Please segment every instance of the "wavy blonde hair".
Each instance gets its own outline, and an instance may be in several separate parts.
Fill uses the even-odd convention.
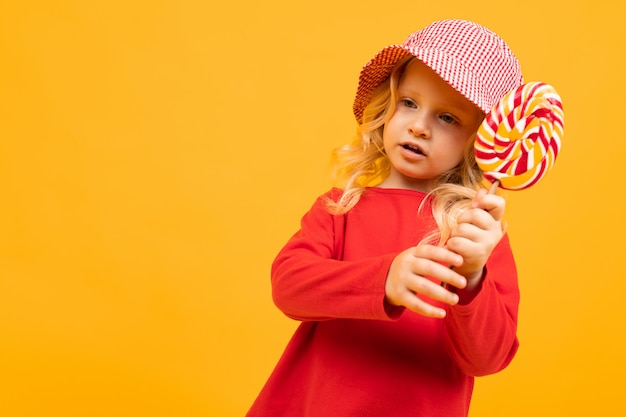
[[[390,163],[383,148],[383,133],[385,125],[394,113],[396,107],[398,84],[408,64],[416,58],[409,56],[398,62],[387,79],[374,90],[370,102],[363,112],[362,122],[357,126],[357,133],[352,143],[337,148],[332,152],[333,175],[337,185],[344,190],[337,201],[326,199],[326,207],[329,212],[335,214],[344,214],[355,206],[367,187],[378,185],[387,177],[390,171]],[[467,208],[483,182],[483,176],[475,160],[473,149],[473,140],[468,139],[462,160],[456,167],[444,173],[437,179],[435,187],[430,192],[432,212],[438,228],[426,236],[421,243],[443,245],[450,236],[451,231],[455,227],[458,214]],[[420,212],[428,206],[421,204]]]

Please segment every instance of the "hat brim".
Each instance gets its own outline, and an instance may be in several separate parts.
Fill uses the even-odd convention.
[[[361,70],[357,91],[353,105],[353,112],[358,122],[362,121],[363,111],[370,101],[373,91],[385,81],[390,75],[397,63],[407,56],[412,56],[420,60],[467,99],[481,109],[482,113],[487,113],[491,108],[486,97],[482,97],[480,93],[486,89],[480,85],[476,76],[456,59],[437,50],[420,48],[416,49],[403,45],[390,45],[379,51]],[[438,62],[446,64],[442,65],[434,65]],[[478,99],[473,101],[472,96]],[[445,68],[445,73],[441,68]]]
[[[353,106],[353,112],[357,120],[361,123],[364,109],[371,99],[373,91],[385,81],[390,75],[397,63],[405,57],[413,55],[409,49],[402,45],[390,45],[379,51],[362,69],[360,73],[357,90]]]

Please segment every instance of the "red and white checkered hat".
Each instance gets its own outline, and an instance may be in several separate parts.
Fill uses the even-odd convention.
[[[505,42],[492,31],[476,23],[463,20],[441,20],[433,23],[409,36],[403,44],[387,46],[375,55],[362,69],[353,108],[356,119],[360,122],[365,108],[370,101],[372,92],[389,76],[397,62],[411,54],[423,62],[460,93],[478,106],[483,112],[488,113],[504,95],[524,83],[519,62]]]

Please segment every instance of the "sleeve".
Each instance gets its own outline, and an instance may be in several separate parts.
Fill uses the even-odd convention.
[[[449,353],[458,366],[468,375],[479,376],[495,373],[505,368],[512,360],[518,348],[519,344],[516,334],[519,299],[520,298],[515,264],[507,234],[506,234],[487,261],[485,277],[479,294],[468,304],[448,307],[448,313],[445,319],[444,336]]]
[[[303,321],[317,321],[338,318],[379,319],[388,320],[397,318],[402,312],[389,306],[385,301],[385,287],[386,276],[395,254],[390,254],[353,261],[342,261],[340,252],[343,243],[344,215],[331,215],[325,208],[325,197],[321,196],[301,220],[301,228],[285,245],[274,260],[271,272],[273,300],[277,307],[290,318]]]

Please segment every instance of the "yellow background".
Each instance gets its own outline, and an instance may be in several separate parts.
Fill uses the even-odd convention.
[[[359,69],[381,46],[402,41],[411,32],[441,17],[469,18],[490,27],[506,39],[520,59],[527,79],[552,83],[564,98],[567,136],[553,172],[535,188],[507,195],[509,228],[521,275],[520,352],[505,372],[477,380],[471,416],[617,416],[626,413],[623,395],[625,365],[624,195],[626,141],[623,126],[625,47],[624,2],[613,1],[582,2],[533,0],[518,2],[453,0],[441,2],[350,0],[213,2],[209,1],[1,1],[0,6],[0,416],[243,416],[268,376],[296,325],[271,304],[268,265],[316,196],[329,188],[328,157],[330,149],[351,139],[354,129],[351,106]]]

